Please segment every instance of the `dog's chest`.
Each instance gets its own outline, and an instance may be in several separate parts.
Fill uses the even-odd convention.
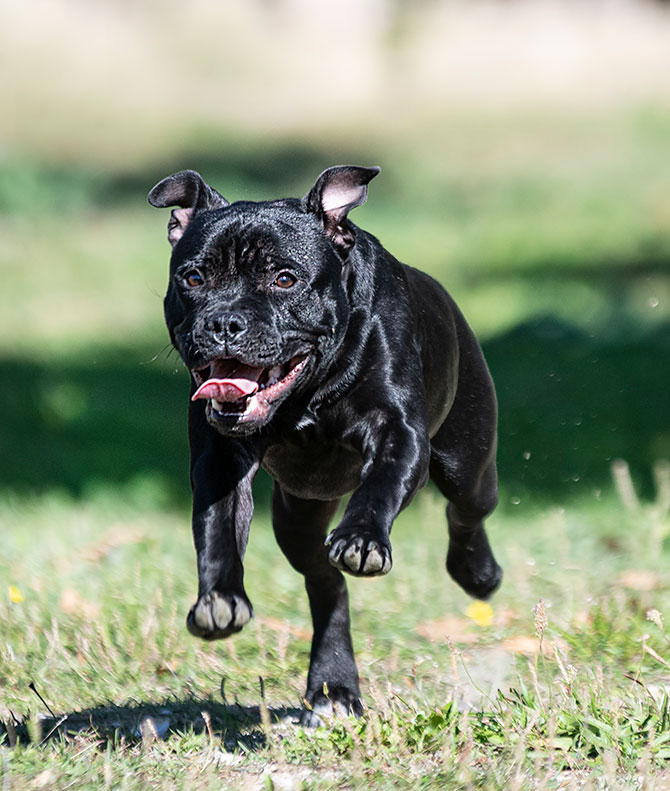
[[[270,445],[265,452],[262,465],[287,493],[303,499],[331,500],[344,496],[359,486],[363,462],[359,453],[349,446],[314,435],[311,431],[306,431],[304,436],[295,442],[284,442]]]

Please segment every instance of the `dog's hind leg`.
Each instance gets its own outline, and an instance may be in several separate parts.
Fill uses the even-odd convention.
[[[497,424],[497,409],[494,388],[480,349],[474,337],[468,332],[461,342],[458,391],[449,414],[431,441],[430,478],[448,500],[447,515],[449,530],[449,546],[446,563],[449,574],[468,593],[477,598],[486,599],[498,588],[503,573],[492,553],[482,520],[495,509],[498,496],[496,462]]]
[[[449,574],[468,594],[480,599],[487,599],[499,586],[503,572],[494,557],[487,538],[483,520],[493,509],[497,501],[496,473],[494,463],[482,471],[478,480],[472,481],[469,487],[462,488],[443,475],[440,461],[433,461],[431,465],[431,478],[438,487],[449,499],[447,514],[449,530],[449,546],[446,563]]]
[[[338,501],[301,500],[283,491],[275,484],[273,499],[273,526],[278,543],[292,566],[304,576],[313,623],[313,636],[307,687],[305,695],[306,705],[301,715],[301,724],[316,727],[320,722],[320,714],[353,713],[359,716],[362,712],[358,675],[350,632],[348,597],[344,575],[329,563],[324,540],[329,523],[337,507]]]

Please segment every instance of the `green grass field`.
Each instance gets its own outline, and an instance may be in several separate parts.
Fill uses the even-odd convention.
[[[670,653],[661,618],[670,605],[665,555],[670,534],[667,499],[639,507],[613,498],[537,511],[504,506],[490,521],[491,535],[505,569],[505,584],[494,600],[492,615],[468,613],[468,599],[445,577],[443,507],[436,493],[427,490],[398,521],[394,533],[394,570],[388,578],[350,583],[355,643],[368,710],[362,721],[335,721],[331,727],[306,732],[290,722],[299,707],[309,651],[309,618],[301,582],[275,548],[266,512],[254,521],[247,559],[248,589],[257,617],[239,636],[220,644],[201,644],[185,633],[184,616],[193,599],[195,573],[186,513],[150,506],[151,493],[99,491],[82,502],[65,494],[26,498],[4,497],[0,509],[4,526],[3,589],[13,586],[0,611],[3,638],[0,656],[5,731],[2,770],[9,788],[302,788],[357,787],[580,788],[585,777],[625,789],[639,777],[654,787],[670,754],[667,684]],[[533,609],[541,602],[547,619],[544,628]]]
[[[670,380],[670,118],[645,110],[590,122],[529,120],[526,127],[499,126],[496,147],[476,128],[452,126],[439,141],[429,128],[430,156],[372,142],[346,148],[230,139],[220,151],[205,137],[195,146],[137,170],[66,167],[32,159],[4,161],[0,170],[0,415],[0,721],[0,789],[289,789],[362,788],[547,789],[668,787],[670,650],[662,619],[670,613],[670,508],[668,384]],[[444,505],[433,489],[424,490],[393,528],[394,569],[386,579],[350,582],[354,638],[368,711],[362,719],[307,732],[290,723],[300,704],[309,656],[309,617],[302,585],[274,544],[269,521],[269,480],[259,476],[245,576],[257,616],[241,634],[222,643],[200,644],[183,625],[197,585],[189,525],[185,428],[186,377],[162,327],[161,302],[167,271],[166,214],[148,208],[144,195],[159,178],[183,167],[196,167],[230,199],[303,195],[324,166],[347,161],[383,165],[383,172],[353,220],[374,233],[402,260],[430,271],[452,291],[482,339],[499,393],[501,505],[490,520],[490,536],[506,576],[489,613],[469,610],[469,599],[446,577]]]

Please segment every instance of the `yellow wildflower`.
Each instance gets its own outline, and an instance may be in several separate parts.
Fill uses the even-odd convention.
[[[8,589],[10,601],[14,603],[20,603],[24,601],[24,597],[18,588],[14,585],[9,585]]]
[[[474,601],[466,608],[466,615],[474,621],[478,625],[482,627],[490,626],[493,620],[494,613],[492,608],[488,603],[480,601]]]

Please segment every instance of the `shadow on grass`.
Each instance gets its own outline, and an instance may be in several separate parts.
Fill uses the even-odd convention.
[[[521,325],[484,345],[498,391],[500,406],[499,470],[503,490],[509,499],[529,498],[534,502],[560,501],[609,486],[610,464],[613,458],[626,458],[644,495],[651,495],[651,467],[657,459],[670,458],[670,410],[667,405],[670,380],[670,328],[666,325],[641,336],[623,331],[596,338],[562,322],[548,318]],[[170,359],[148,362],[156,351],[139,345],[133,348],[97,348],[74,362],[71,358],[45,361],[0,358],[0,412],[4,418],[0,438],[0,487],[26,493],[63,489],[75,497],[90,496],[99,488],[120,487],[129,500],[147,501],[150,505],[188,507],[188,454],[186,438],[187,375],[173,355]],[[256,502],[261,508],[269,504],[270,489],[267,477],[259,478]]]
[[[168,700],[162,703],[143,703],[120,705],[110,704],[68,713],[60,716],[45,716],[33,720],[0,722],[0,741],[9,745],[33,743],[42,744],[58,739],[82,734],[113,745],[131,744],[169,738],[174,735],[197,734],[210,731],[220,747],[230,752],[239,750],[246,752],[262,749],[266,743],[265,726],[260,707],[225,704],[210,700],[187,699],[183,700]],[[296,723],[300,713],[298,708],[267,708],[271,726],[282,722]]]
[[[524,497],[534,501],[549,500],[559,502],[574,495],[591,495],[609,486],[611,461],[618,458],[627,460],[643,497],[653,496],[652,467],[658,459],[670,459],[670,410],[667,405],[670,388],[670,324],[642,333],[623,326],[600,336],[590,335],[562,321],[546,318],[523,324],[485,344],[485,352],[496,384],[500,406],[499,467],[502,486],[512,501]]]

